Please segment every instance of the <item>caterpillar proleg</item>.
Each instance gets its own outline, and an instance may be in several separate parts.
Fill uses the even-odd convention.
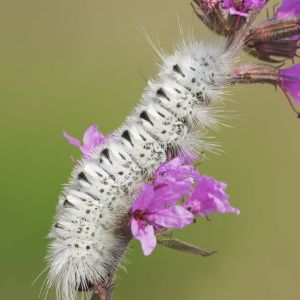
[[[110,266],[114,265],[124,246],[121,237],[115,232],[118,228],[121,216],[127,213],[133,200],[133,196],[146,179],[160,164],[166,160],[168,151],[177,151],[181,148],[193,153],[195,145],[190,143],[191,137],[199,132],[204,135],[204,128],[217,123],[213,107],[221,100],[234,60],[230,49],[226,51],[225,44],[213,44],[209,45],[199,42],[186,42],[171,56],[162,55],[163,61],[158,73],[157,79],[149,82],[140,102],[133,113],[105,144],[98,147],[89,158],[83,159],[75,168],[69,183],[65,188],[59,201],[55,222],[49,236],[53,239],[48,253],[49,271],[48,285],[56,285],[58,299],[73,300],[77,291],[86,291],[107,278]],[[200,139],[199,143],[206,149],[210,146]]]

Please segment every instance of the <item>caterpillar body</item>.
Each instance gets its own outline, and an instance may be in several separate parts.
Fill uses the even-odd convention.
[[[121,216],[127,214],[138,190],[151,173],[163,162],[167,160],[168,151],[177,152],[182,149],[192,152],[197,148],[196,136],[205,134],[205,127],[214,127],[218,122],[214,108],[216,103],[221,101],[235,59],[234,50],[223,45],[207,45],[195,42],[185,42],[170,56],[159,53],[163,60],[156,80],[149,81],[140,103],[124,123],[105,144],[97,147],[90,157],[82,160],[75,168],[69,183],[65,188],[59,201],[55,221],[50,235],[52,239],[47,257],[49,266],[48,286],[56,285],[57,299],[74,300],[77,291],[86,291],[100,282],[106,280],[111,266],[116,264],[124,245],[122,238],[117,232]],[[198,140],[200,148],[210,147],[200,137]]]

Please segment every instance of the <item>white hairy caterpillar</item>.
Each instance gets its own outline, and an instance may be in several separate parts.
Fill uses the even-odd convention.
[[[56,285],[57,299],[74,300],[77,291],[87,291],[101,282],[106,281],[111,267],[117,264],[126,244],[122,235],[118,233],[121,217],[128,213],[136,192],[148,177],[167,157],[169,150],[176,153],[183,149],[193,153],[198,145],[201,150],[211,147],[198,137],[205,135],[206,128],[214,127],[219,123],[214,108],[221,100],[226,86],[230,81],[230,76],[236,55],[237,45],[226,48],[225,44],[206,45],[202,43],[190,41],[183,43],[173,55],[169,56],[160,53],[163,63],[160,68],[156,80],[150,81],[142,97],[141,102],[109,141],[104,145],[97,147],[91,157],[84,159],[76,166],[69,183],[65,188],[59,201],[56,218],[50,236],[53,240],[50,245],[48,256],[49,270],[48,286]]]

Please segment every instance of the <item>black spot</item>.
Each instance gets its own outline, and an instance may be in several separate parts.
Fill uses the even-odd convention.
[[[100,193],[104,193],[104,189],[100,189]]]
[[[197,92],[196,95],[197,100],[202,101],[203,101],[203,92],[201,91],[199,92]]]
[[[62,225],[61,225],[58,223],[57,222],[54,226],[55,228],[59,228],[62,229],[63,228]]]
[[[106,148],[102,150],[101,153],[103,156],[104,156],[110,161],[109,151],[108,148]]]
[[[79,248],[79,245],[77,244],[73,245],[76,247],[74,248]]]
[[[162,134],[165,134],[166,132],[166,130],[161,131]]]
[[[192,67],[189,68],[193,71],[196,71],[196,69]]]
[[[146,138],[142,135],[140,133],[140,137],[141,137],[143,141],[146,141]]]
[[[181,77],[185,77],[185,75],[182,71],[178,65],[179,64],[177,64],[173,66],[173,71],[179,73],[181,75],[183,76]]]
[[[165,118],[165,115],[158,111],[157,113],[163,118]]]
[[[90,246],[86,246],[86,249],[89,250],[90,248]]]
[[[175,106],[178,108],[182,107],[181,106],[181,104],[179,103]]]
[[[142,153],[141,152],[140,157],[144,157],[146,155]]]
[[[156,93],[157,95],[157,96],[166,98],[166,99],[170,101],[169,97],[168,97],[163,89],[164,88],[159,88]]]
[[[183,93],[179,90],[175,88],[175,90],[178,94],[182,94]]]
[[[140,118],[141,118],[147,121],[153,126],[154,125],[146,111],[144,111],[140,114]]]
[[[119,153],[120,157],[124,160],[126,160],[125,156],[123,154]]]
[[[117,173],[120,175],[122,175],[125,174],[121,171]]]
[[[80,172],[78,175],[78,179],[86,181],[86,182],[90,183],[87,178],[85,174],[83,173],[85,172]]]
[[[132,146],[134,146],[131,139],[130,134],[128,130],[126,130],[122,133],[121,137],[122,135],[122,138],[126,139]]]
[[[86,213],[88,214],[92,211],[89,209],[85,211],[87,212]]]
[[[63,206],[67,208],[73,207],[74,205],[66,199],[65,199],[63,203]]]
[[[191,82],[194,83],[196,82],[196,78],[194,78],[196,77],[192,78]]]

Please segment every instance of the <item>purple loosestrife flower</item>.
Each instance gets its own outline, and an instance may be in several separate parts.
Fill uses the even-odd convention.
[[[281,5],[278,9],[276,16],[277,19],[284,19],[289,18],[300,15],[300,1],[298,0],[283,0]]]
[[[196,216],[207,216],[213,212],[226,213],[234,213],[238,214],[241,212],[239,210],[231,206],[228,200],[229,196],[225,192],[227,185],[214,179],[214,178],[202,175],[198,180],[197,184],[187,200],[185,201],[183,206],[193,213],[195,217]]]
[[[90,126],[85,132],[83,138],[83,144],[81,144],[81,142],[75,138],[69,135],[65,132],[63,132],[63,136],[67,139],[69,143],[80,149],[80,150],[85,157],[89,157],[90,154],[93,149],[97,146],[107,141],[107,138],[98,131],[97,125],[93,124],[95,125]]]
[[[187,165],[197,158],[193,156],[183,154],[171,160],[165,162],[159,166],[154,175],[155,180],[152,183],[153,186],[156,187],[163,185],[170,185],[175,191],[180,189],[183,194],[188,193],[192,188],[195,181],[200,175],[197,169],[193,165]]]
[[[193,214],[181,206],[175,205],[182,196],[185,196],[181,193],[175,193],[173,187],[169,185],[162,186],[156,189],[152,185],[145,184],[139,197],[135,201],[132,206],[130,224],[131,222],[131,229],[133,236],[141,242],[144,255],[150,255],[156,246],[156,241],[155,232],[161,232],[166,229],[178,228],[182,228],[192,223],[194,218]]]
[[[254,9],[261,9],[265,6],[266,2],[265,0],[243,0],[245,1],[239,0],[223,0],[222,2],[222,6],[224,9],[228,9],[230,14],[233,15],[238,15],[243,17],[247,17],[248,15],[248,11]]]
[[[182,228],[191,224],[195,217],[200,216],[206,216],[214,212],[239,214],[239,210],[232,207],[228,201],[229,197],[225,192],[226,184],[218,181],[210,177],[200,175],[197,169],[193,165],[187,165],[196,159],[191,155],[188,159],[185,154],[170,160],[166,161],[159,166],[154,175],[154,179],[151,184],[145,184],[139,196],[132,205],[130,225],[133,236],[141,242],[144,255],[150,255],[156,246],[156,240],[155,233],[162,233],[166,229]],[[186,199],[182,205],[178,205],[178,201]]]
[[[300,104],[300,63],[298,63],[288,68],[279,70],[280,83],[280,86],[285,93],[291,95],[298,104]],[[293,107],[292,103],[291,104]]]

